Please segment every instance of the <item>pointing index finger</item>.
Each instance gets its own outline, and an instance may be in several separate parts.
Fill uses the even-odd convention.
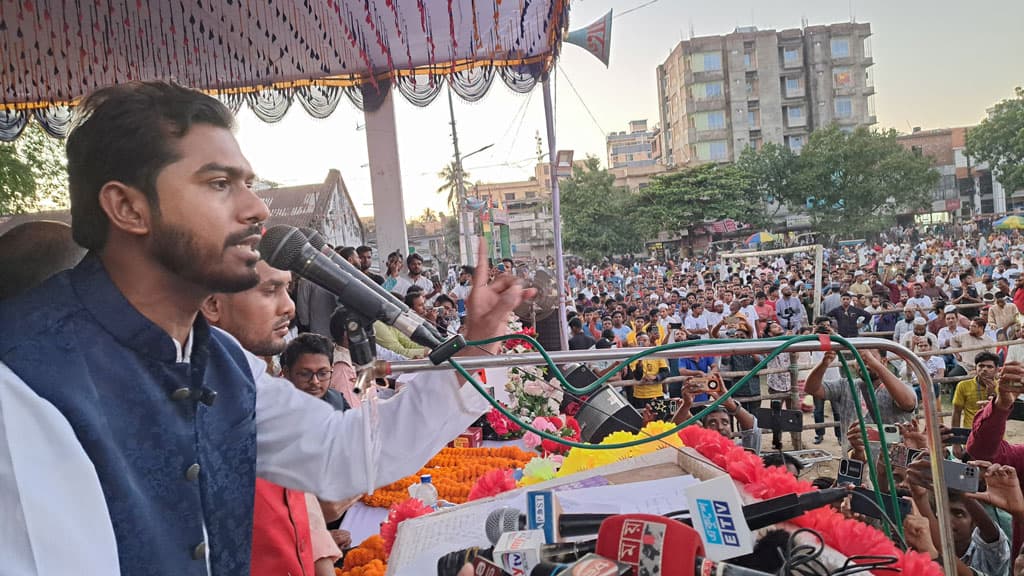
[[[487,247],[481,238],[477,237],[476,264],[472,283],[474,288],[484,287],[488,284],[489,278],[489,265]]]

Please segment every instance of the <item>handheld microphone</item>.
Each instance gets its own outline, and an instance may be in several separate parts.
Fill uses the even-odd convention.
[[[596,551],[598,555],[629,565],[633,568],[631,575],[648,574],[715,574],[719,576],[772,576],[768,573],[712,561],[703,557],[704,549],[700,536],[694,529],[678,521],[658,516],[642,514],[612,516],[602,523],[599,533]]]
[[[849,494],[845,488],[832,488],[799,494],[790,494],[743,506],[743,513],[750,530],[756,530],[798,517],[806,512],[843,500]],[[554,520],[557,524],[559,534],[563,537],[577,537],[597,533],[603,521],[615,515],[605,514],[560,514]],[[511,508],[501,508],[490,512],[486,522],[485,531],[492,544],[497,542],[503,532],[526,529],[527,517],[518,510]],[[689,524],[689,519],[679,518],[682,523]]]
[[[534,567],[530,572],[530,576],[567,576],[579,574],[589,576],[624,576],[632,572],[632,567],[603,557],[596,554],[591,553],[570,564],[564,564],[543,562]]]
[[[438,559],[437,566],[438,576],[455,576],[465,564],[473,562],[477,559],[485,559],[509,572],[511,566],[526,567],[524,573],[528,574],[531,568],[540,563],[556,563],[561,564],[573,562],[595,550],[598,540],[549,544],[543,544],[543,535],[538,531],[513,531],[508,533],[492,548],[479,548],[475,547],[448,553]]]
[[[312,228],[298,228],[312,246],[326,256],[337,266],[384,299],[398,308],[403,313],[414,314],[404,302],[382,287],[340,255],[329,247],[321,234]],[[434,326],[428,323],[424,326],[439,342],[443,339]]]
[[[374,291],[356,278],[364,275],[360,272],[353,274],[344,270],[310,244],[297,228],[280,225],[267,229],[259,245],[260,252],[271,266],[283,270],[289,270],[333,293],[346,306],[372,319],[378,320],[396,328],[416,342],[430,349],[437,348],[441,344],[428,327],[429,323],[411,311],[405,311]]]

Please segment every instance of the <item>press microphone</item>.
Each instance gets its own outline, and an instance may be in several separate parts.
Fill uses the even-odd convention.
[[[344,271],[348,273],[361,283],[398,308],[404,313],[412,313],[409,307],[401,300],[378,284],[335,251],[331,249],[322,235],[314,229],[304,227],[299,229],[311,246],[326,256],[336,265]],[[439,342],[443,339],[432,324],[427,323],[425,327]]]
[[[405,311],[374,291],[357,279],[363,274],[357,271],[353,274],[336,265],[331,259],[315,249],[298,229],[289,226],[279,225],[267,229],[259,245],[259,250],[269,265],[282,270],[289,270],[331,292],[346,306],[374,320],[378,320],[396,328],[416,342],[432,350],[442,345],[428,327],[429,323],[411,311]]]
[[[715,574],[719,576],[772,576],[768,573],[704,559],[703,543],[698,533],[691,527],[675,520],[659,516],[643,514],[609,516],[601,525],[597,541],[596,554],[633,567],[632,576],[638,576],[643,568],[643,574]]]
[[[750,530],[757,530],[781,522],[791,520],[809,511],[843,500],[849,494],[845,488],[832,488],[799,494],[790,494],[746,505],[741,508]],[[562,537],[577,537],[597,533],[603,521],[614,515],[606,514],[588,514],[584,513],[568,514],[562,513],[551,520],[558,525],[558,534]],[[507,507],[494,510],[487,517],[485,529],[489,542],[496,543],[503,532],[525,529],[528,519],[519,510]],[[681,522],[689,524],[689,519],[679,518]]]
[[[529,574],[531,569],[541,563],[566,563],[573,562],[595,550],[598,540],[545,544],[543,534],[540,530],[506,531],[493,547],[483,549],[475,547],[448,553],[438,559],[437,566],[439,576],[455,576],[462,567],[478,558],[485,559],[509,572],[515,573],[516,568],[521,569],[523,574]]]

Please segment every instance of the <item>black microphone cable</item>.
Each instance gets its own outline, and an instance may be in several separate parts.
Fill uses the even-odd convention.
[[[861,555],[849,557],[842,567],[833,572],[828,569],[820,558],[824,549],[825,544],[820,534],[812,529],[801,528],[791,534],[786,549],[778,551],[784,563],[779,576],[849,576],[871,572],[900,572],[900,569],[893,567],[899,560],[894,556],[871,555]],[[801,543],[797,540],[803,535],[813,538],[814,542]]]

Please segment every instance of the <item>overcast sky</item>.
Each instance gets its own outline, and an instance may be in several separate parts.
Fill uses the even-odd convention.
[[[556,85],[556,138],[559,149],[574,149],[578,158],[590,153],[606,162],[604,133],[625,130],[631,119],[648,119],[652,126],[658,122],[655,69],[691,30],[697,36],[725,34],[742,25],[775,30],[799,27],[805,17],[810,25],[855,21],[870,23],[878,126],[908,132],[913,125],[927,129],[974,124],[984,117],[986,107],[1012,95],[1014,86],[1024,85],[1024,44],[1021,40],[1024,2],[1016,0],[718,0],[660,0],[614,20],[609,69],[578,46],[564,45]],[[310,119],[297,103],[278,124],[265,124],[244,108],[239,115],[239,141],[259,175],[289,185],[322,182],[330,168],[340,169],[360,216],[373,213],[362,113],[344,99],[334,114],[326,120]],[[510,92],[497,78],[487,96],[475,104],[456,101],[455,110],[461,152],[465,154],[492,143],[493,147],[466,160],[465,168],[473,181],[495,182],[527,179],[533,172],[537,133],[546,134],[541,88],[526,96]],[[396,112],[406,216],[412,218],[427,208],[445,210],[445,198],[435,192],[440,183],[436,173],[453,157],[447,102],[443,93],[428,108],[418,108],[397,96]],[[650,0],[577,0],[571,4],[570,29],[586,26],[613,7],[618,14]]]

